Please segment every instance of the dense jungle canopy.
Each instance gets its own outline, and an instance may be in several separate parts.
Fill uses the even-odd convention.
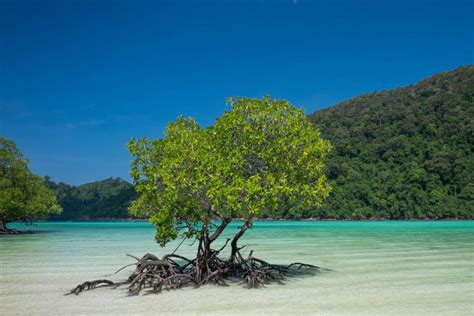
[[[321,131],[323,136],[331,141],[334,149],[330,155],[327,173],[334,190],[323,207],[319,211],[306,215],[320,218],[353,219],[376,218],[398,219],[449,218],[473,218],[474,206],[474,65],[438,74],[411,86],[359,96],[313,114],[309,117]]]

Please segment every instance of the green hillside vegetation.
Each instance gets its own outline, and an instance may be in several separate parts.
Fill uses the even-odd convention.
[[[436,75],[414,85],[389,91],[367,94],[348,100],[330,108],[318,111],[310,116],[316,127],[320,128],[323,136],[331,142],[334,148],[329,158],[327,174],[334,189],[322,210],[307,215],[321,218],[352,219],[384,218],[391,219],[456,218],[473,219],[474,209],[474,65]]]
[[[392,90],[362,95],[310,115],[311,120],[333,147],[328,159],[326,172],[333,190],[323,207],[314,211],[282,210],[278,212],[261,212],[263,217],[283,218],[360,219],[382,218],[389,219],[443,219],[447,218],[472,219],[474,212],[474,66],[468,66],[433,76],[414,85]],[[127,218],[127,208],[136,197],[132,184],[120,179],[108,179],[75,187],[62,183],[47,182],[56,194],[64,212],[50,217],[55,220],[87,220],[111,218]]]
[[[57,183],[53,182],[49,177],[46,177],[46,183],[55,193],[59,203],[63,209],[63,214],[49,216],[51,220],[88,220],[111,219],[124,219],[129,217],[127,210],[131,203],[136,197],[135,191],[133,185],[126,181],[119,178],[110,178],[103,180],[77,186],[72,186],[61,182]]]

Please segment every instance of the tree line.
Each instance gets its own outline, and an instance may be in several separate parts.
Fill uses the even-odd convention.
[[[59,203],[63,207],[63,212],[59,214],[51,214],[48,219],[57,221],[64,220],[79,220],[86,221],[91,220],[126,219],[131,217],[128,213],[128,208],[133,200],[137,197],[132,184],[120,178],[110,178],[76,186],[66,184],[62,182],[56,183],[49,177],[45,177],[45,183],[48,188],[54,192]]]

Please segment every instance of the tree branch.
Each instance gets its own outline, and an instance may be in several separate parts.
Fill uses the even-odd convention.
[[[250,227],[251,226],[251,222],[249,221],[245,221],[244,225],[240,227],[240,231],[236,234],[232,240],[231,245],[231,261],[233,262],[237,253],[239,250],[237,246],[237,242]]]
[[[226,218],[223,218],[221,223],[209,238],[210,240],[210,242],[212,242],[217,239],[227,226],[231,221],[231,218],[230,218],[224,217]]]
[[[250,221],[246,221],[243,226],[240,227],[240,231],[235,235],[232,241],[232,245],[236,244],[235,245],[235,246],[237,245],[237,241],[242,237],[246,230],[248,230],[249,227],[250,229]]]

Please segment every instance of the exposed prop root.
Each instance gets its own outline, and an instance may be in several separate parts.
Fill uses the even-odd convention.
[[[131,255],[127,255],[137,260],[137,262],[123,267],[115,272],[115,274],[132,265],[136,268],[124,283],[114,283],[108,280],[99,280],[82,283],[68,293],[77,295],[86,290],[94,289],[100,285],[117,287],[123,284],[128,284],[129,295],[138,295],[143,289],[148,289],[150,293],[158,293],[164,290],[176,289],[186,286],[198,286],[209,283],[227,286],[227,282],[240,281],[250,288],[260,287],[272,282],[280,283],[288,276],[306,274],[314,274],[322,269],[313,265],[296,262],[289,265],[280,265],[272,264],[252,256],[252,250],[247,258],[243,258],[239,250],[237,250],[236,256],[225,260],[218,257],[219,252],[226,246],[227,241],[224,246],[218,250],[212,250],[206,255],[191,259],[172,253],[159,258],[151,254],[144,255],[141,259]]]
[[[24,232],[26,231],[22,231],[12,228],[5,228],[4,226],[4,228],[0,230],[0,234],[23,234],[28,233],[28,231]]]
[[[107,286],[114,285],[114,282],[108,280],[102,279],[104,280],[87,281],[77,286],[68,293],[66,295],[74,294],[77,295],[81,292],[88,290],[94,289],[95,288],[99,285]]]

